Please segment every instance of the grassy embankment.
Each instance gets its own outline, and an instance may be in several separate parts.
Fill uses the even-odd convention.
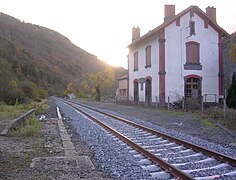
[[[17,104],[13,106],[8,105],[4,104],[0,104],[0,124],[2,120],[3,121],[9,121],[32,109],[36,109],[36,110],[32,118],[26,120],[23,126],[21,126],[15,131],[11,133],[11,135],[18,136],[27,136],[25,137],[33,136],[37,136],[40,128],[40,124],[38,120],[34,115],[45,114],[48,108],[48,104],[45,99],[44,101],[40,102],[33,102],[26,104]]]
[[[217,124],[219,124],[225,127],[231,131],[234,132],[236,132],[236,110],[231,109],[227,109],[226,113],[226,117],[224,117],[224,112],[222,108],[218,108],[212,107],[213,108],[208,108],[203,111],[186,111],[188,112],[177,110],[170,110],[162,109],[159,111],[163,114],[174,116],[182,116],[188,114],[190,114],[194,119],[198,120],[202,123],[208,126],[214,126]]]

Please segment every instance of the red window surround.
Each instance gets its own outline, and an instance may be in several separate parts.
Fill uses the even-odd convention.
[[[196,42],[191,41],[186,43],[186,47],[187,63],[190,64],[198,64],[199,62],[199,48],[200,44]]]
[[[151,45],[149,45],[145,48],[146,56],[146,63],[145,68],[151,67]]]
[[[145,79],[145,80],[149,80],[152,81],[152,77],[151,76],[147,76]]]
[[[186,64],[184,65],[184,69],[187,70],[202,70],[202,65],[200,63],[200,44],[194,41],[188,41],[190,42],[186,42]]]
[[[138,71],[138,52],[135,52],[134,55],[134,69],[132,70],[137,71]]]

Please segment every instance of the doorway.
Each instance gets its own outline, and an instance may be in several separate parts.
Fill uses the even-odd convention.
[[[146,79],[145,86],[145,99],[146,105],[150,105],[152,101],[151,96],[152,98],[152,96],[151,92],[152,94],[151,80],[150,79]]]
[[[201,80],[200,78],[192,77],[191,78],[187,78],[185,82],[185,99],[187,103],[196,104],[200,104],[201,100]]]
[[[137,103],[138,103],[139,99],[139,91],[138,82],[136,81],[134,81],[134,102]]]

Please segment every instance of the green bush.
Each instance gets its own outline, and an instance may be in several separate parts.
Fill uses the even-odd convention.
[[[232,77],[232,81],[230,86],[227,92],[226,102],[228,107],[231,108],[236,109],[236,74],[235,71]]]
[[[77,94],[77,97],[80,98],[84,99],[88,99],[88,95],[87,95],[83,92],[81,92]]]

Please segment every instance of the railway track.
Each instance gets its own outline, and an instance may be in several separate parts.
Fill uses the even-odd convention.
[[[136,157],[137,161],[142,167],[144,170],[148,170],[153,178],[171,179],[169,178],[186,179],[232,179],[236,178],[236,159],[224,155],[187,142],[170,136],[143,126],[132,122],[123,118],[97,110],[97,109],[81,104],[62,100],[63,102],[71,106],[113,134],[134,149],[129,152]]]

